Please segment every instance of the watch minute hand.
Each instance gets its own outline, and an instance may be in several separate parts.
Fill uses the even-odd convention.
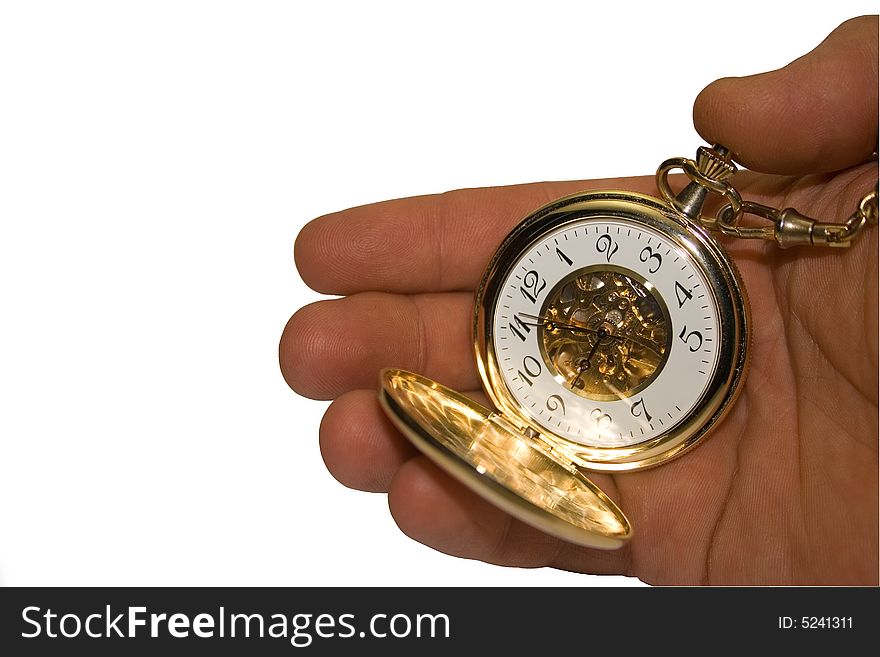
[[[541,326],[545,327],[551,325],[556,328],[565,329],[574,332],[583,332],[595,334],[599,331],[588,327],[570,324],[545,317],[542,317],[525,313],[518,313],[522,316],[531,318],[539,321],[524,321],[521,319],[517,320],[528,326]]]
[[[528,322],[521,320],[524,324],[534,326],[542,326],[553,325],[554,327],[575,332],[596,334],[600,331],[588,327],[570,324],[545,317],[534,315],[527,313],[518,313],[522,316],[534,319],[539,321]],[[631,335],[619,335],[607,334],[606,337],[622,342],[629,340],[642,347],[651,351],[658,356],[663,356],[652,346]]]

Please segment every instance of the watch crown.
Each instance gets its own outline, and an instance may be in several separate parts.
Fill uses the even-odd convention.
[[[715,181],[722,181],[727,179],[738,170],[731,160],[729,151],[721,145],[714,145],[711,147],[700,146],[697,152],[697,168],[705,177]]]

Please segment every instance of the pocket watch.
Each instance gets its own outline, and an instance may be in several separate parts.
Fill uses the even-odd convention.
[[[583,192],[557,199],[527,216],[507,235],[489,262],[476,293],[473,317],[474,353],[483,387],[494,408],[487,408],[419,374],[396,369],[382,371],[379,392],[381,405],[397,428],[438,466],[492,503],[530,525],[577,545],[610,549],[622,547],[634,532],[623,512],[585,475],[585,471],[622,472],[658,466],[702,443],[733,406],[748,370],[751,323],[747,294],[737,268],[713,235],[776,240],[782,248],[800,245],[848,246],[866,223],[877,219],[876,190],[869,194],[846,224],[822,224],[791,209],[779,210],[744,200],[727,179],[737,170],[726,148],[700,146],[695,160],[675,157],[662,163],[655,174],[661,198],[615,190]],[[709,193],[722,195],[726,201],[714,217],[700,214]],[[670,188],[669,173],[678,168],[690,181],[678,195]],[[741,220],[748,213],[766,224],[745,226]]]

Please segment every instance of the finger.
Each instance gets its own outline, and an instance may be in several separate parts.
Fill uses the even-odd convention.
[[[709,142],[723,144],[733,152],[736,160],[748,168],[767,173],[796,174],[836,171],[867,161],[877,147],[878,101],[878,29],[877,16],[856,18],[844,23],[814,50],[780,70],[739,78],[725,78],[712,83],[699,94],[694,105],[694,124],[699,133]]]
[[[336,479],[348,487],[369,492],[387,492],[394,476],[403,464],[417,454],[416,450],[390,422],[381,407],[375,389],[353,391],[343,394],[328,407],[320,427],[320,448],[327,468]],[[479,392],[463,393],[485,407],[488,403],[484,395]]]
[[[417,451],[392,425],[380,407],[375,390],[354,390],[339,397],[329,406],[322,420],[319,433],[321,454],[328,469],[339,482],[348,487],[369,492],[387,492],[394,475],[405,462],[416,455]]]
[[[447,554],[508,566],[535,567],[559,564],[586,572],[609,574],[625,573],[629,563],[629,548],[613,551],[591,550],[563,542],[511,517],[449,477],[423,456],[418,456],[403,464],[392,481],[389,496],[389,505],[392,515],[402,531],[415,540]],[[607,488],[607,480],[601,483]]]
[[[588,188],[595,189],[611,188],[656,193],[652,176],[591,181],[574,181],[460,190],[441,194],[388,201],[354,208],[315,219],[306,225],[297,237],[294,251],[298,269],[305,283],[321,293],[348,294],[370,290],[407,293],[474,289],[492,253],[510,229],[529,213],[553,199]]]
[[[295,313],[283,332],[279,352],[282,373],[290,387],[301,395],[316,399],[332,399],[350,390],[377,388],[379,371],[387,367],[397,367],[422,373],[455,389],[477,389],[479,385],[474,360],[470,329],[474,296],[470,293],[427,294],[410,296],[368,292],[340,299],[321,301],[305,306]]]

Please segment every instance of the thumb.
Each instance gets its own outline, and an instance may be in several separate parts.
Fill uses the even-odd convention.
[[[710,143],[719,143],[730,149],[738,162],[751,169],[765,173],[798,174],[838,171],[867,161],[877,148],[878,130],[878,21],[876,16],[864,16],[846,21],[836,29],[814,50],[779,70],[740,78],[723,78],[712,83],[699,94],[694,104],[694,124],[701,136]]]

